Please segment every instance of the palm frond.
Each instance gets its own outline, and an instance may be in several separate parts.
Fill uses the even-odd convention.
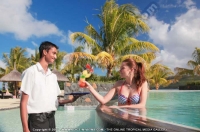
[[[96,41],[89,36],[83,33],[79,32],[76,32],[72,34],[71,33],[70,37],[73,43],[76,41],[80,42],[82,44],[86,44],[92,47],[93,49],[94,47],[97,51],[101,51],[101,47],[96,43]]]
[[[68,54],[69,60],[71,63],[76,64],[77,64],[77,62],[84,60],[89,60],[94,61],[95,60],[95,56],[93,55],[82,52],[75,52]]]
[[[102,67],[107,67],[108,65],[112,65],[114,60],[112,56],[106,52],[104,51],[102,52],[100,52],[100,53],[96,55],[96,60],[98,64]]]

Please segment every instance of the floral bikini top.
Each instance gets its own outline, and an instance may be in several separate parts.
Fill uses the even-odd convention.
[[[138,104],[140,100],[140,94],[139,93],[130,97],[126,97],[123,95],[121,93],[123,87],[125,82],[124,82],[121,87],[118,95],[118,102],[121,104],[130,104],[128,105],[133,104]]]

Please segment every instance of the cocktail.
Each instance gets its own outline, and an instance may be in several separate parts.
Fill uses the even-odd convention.
[[[78,83],[80,88],[82,88],[86,87],[86,83],[83,81],[85,81],[85,77],[83,76],[81,76]]]
[[[85,82],[84,82],[87,77],[88,79],[91,75],[93,71],[93,69],[88,63],[86,66],[86,70],[83,71],[80,77],[78,84],[80,88],[85,88],[87,86]]]

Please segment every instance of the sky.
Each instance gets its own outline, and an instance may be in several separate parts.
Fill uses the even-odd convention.
[[[97,29],[102,24],[96,15],[100,13],[100,9],[104,4],[106,0],[58,0],[60,1],[52,0],[0,0],[0,46],[1,44],[0,53],[0,66],[4,68],[7,67],[3,61],[3,53],[9,54],[11,48],[18,46],[28,49],[26,55],[29,56],[34,53],[35,49],[39,47],[40,43],[44,41],[50,41],[59,46],[59,50],[69,53],[73,52],[75,47],[81,44],[77,43],[73,44],[68,36],[74,32],[84,32],[84,29],[87,25],[87,21]],[[196,47],[200,47],[200,0],[156,0],[152,1],[148,0],[118,0],[116,1],[119,5],[126,4],[132,4],[136,6],[146,18],[146,22],[150,28],[149,32],[145,34],[140,34],[134,37],[141,41],[148,41],[156,45],[161,50],[156,54],[157,56],[153,63],[159,62],[169,67],[173,70],[176,67],[184,67],[188,69],[187,62],[192,59],[192,53]],[[97,70],[95,72],[101,75],[105,74],[105,71]],[[89,52],[88,48],[86,47],[84,52]]]

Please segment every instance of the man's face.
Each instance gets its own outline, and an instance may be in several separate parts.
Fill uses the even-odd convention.
[[[48,53],[47,51],[44,51],[45,57],[46,62],[48,62],[48,64],[52,64],[55,60],[57,57],[57,49],[55,47],[51,47],[53,48],[49,49]]]

